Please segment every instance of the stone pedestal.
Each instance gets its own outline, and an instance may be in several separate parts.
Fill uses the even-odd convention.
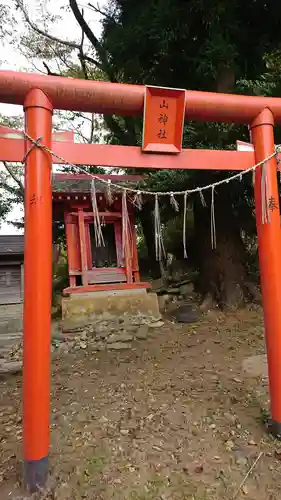
[[[122,290],[98,291],[87,293],[73,293],[68,297],[62,297],[62,328],[65,332],[81,328],[101,322],[116,322],[117,318],[122,318],[127,321],[139,318],[150,321],[156,320],[160,317],[158,301],[156,293],[149,293],[144,289],[134,289],[132,290]]]

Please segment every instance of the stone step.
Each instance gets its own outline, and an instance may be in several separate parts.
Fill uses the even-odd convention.
[[[22,362],[20,361],[6,361],[0,360],[0,374],[6,374],[10,373],[11,374],[20,372],[22,369]]]
[[[0,348],[7,346],[11,346],[10,347],[17,344],[22,341],[22,336],[21,334],[15,335],[5,334],[1,334],[0,337]]]
[[[11,352],[11,347],[0,347],[0,358],[7,358],[7,356],[9,356]]]
[[[7,338],[11,339],[9,338],[22,338],[23,334],[23,332],[21,331],[13,331],[15,332],[10,332],[6,334],[2,334],[0,335],[0,339],[3,338],[3,339]]]
[[[23,324],[22,319],[12,318],[11,319],[7,319],[5,320],[1,319],[0,322],[0,336],[3,334],[13,333],[13,332],[22,330]]]

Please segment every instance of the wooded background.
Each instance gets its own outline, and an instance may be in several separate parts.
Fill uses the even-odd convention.
[[[53,13],[55,0],[33,1],[36,10],[22,0],[11,0],[13,7],[0,5],[0,36],[3,42],[11,44],[27,58],[35,71],[92,80],[99,79],[122,83],[137,83],[198,90],[255,95],[281,96],[281,63],[281,8],[276,0],[256,0],[251,2],[216,0],[144,0],[137,2],[130,0],[110,0],[101,6],[94,1],[82,5],[75,0],[63,1],[59,15]],[[210,236],[210,210],[203,207],[198,196],[191,200],[193,209],[189,222],[187,235],[188,259],[183,265],[200,271],[198,287],[203,296],[210,295],[223,307],[236,307],[256,296],[257,270],[256,241],[252,176],[246,175],[241,182],[232,182],[217,189],[215,204],[217,249],[212,251]],[[56,114],[55,127],[74,129],[80,141],[135,145],[141,145],[142,123],[141,118],[125,118],[66,112]],[[187,121],[185,125],[183,146],[190,148],[233,149],[237,139],[249,141],[248,128],[231,124],[210,124]],[[145,187],[152,190],[175,191],[213,182],[228,174],[217,172],[198,172],[192,171],[145,171]],[[16,166],[6,164],[1,174],[0,218],[5,219],[14,203],[22,203],[24,191],[22,176]],[[148,255],[152,277],[156,278],[161,272],[154,256],[153,203],[147,202],[138,215],[140,252]],[[161,219],[164,227],[166,249],[178,259],[183,258],[182,237],[182,215],[176,214],[170,204],[161,204]],[[73,39],[66,25],[71,14],[75,20],[81,34]],[[1,123],[22,128],[21,118],[1,116]],[[97,36],[90,21],[98,15],[102,26],[101,35]],[[59,26],[67,36],[61,38],[54,34],[53,25]],[[20,36],[15,29],[20,19],[24,27]],[[280,131],[276,129],[276,144],[280,139]],[[210,208],[210,200],[207,195],[206,202]]]

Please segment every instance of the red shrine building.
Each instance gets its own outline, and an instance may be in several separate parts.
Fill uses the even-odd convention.
[[[93,210],[91,187],[92,177],[86,174],[69,174],[59,173],[53,175],[53,218],[56,223],[64,223],[68,265],[69,285],[64,291],[63,305],[62,309],[63,319],[69,325],[69,318],[75,312],[76,319],[81,318],[81,310],[84,311],[86,302],[87,315],[91,317],[93,310],[100,315],[102,307],[98,305],[106,292],[106,308],[112,309],[112,300],[120,306],[121,297],[128,303],[141,294],[142,298],[140,305],[139,297],[133,309],[135,314],[142,311],[155,317],[159,314],[157,305],[153,297],[153,308],[147,304],[147,299],[150,304],[153,294],[146,294],[151,285],[140,280],[134,215],[135,209],[131,195],[127,195],[127,207],[129,226],[129,236],[125,245],[123,240],[124,234],[123,230],[124,218],[122,211],[122,186],[134,187],[142,180],[142,176],[118,175],[99,175],[100,179],[118,184],[119,188],[111,186],[111,202],[109,203],[106,194],[106,183],[95,179],[96,204],[98,211],[103,236],[104,244],[98,245],[96,240],[95,227],[95,214]]]
[[[124,248],[122,240],[122,193],[116,189],[112,188],[112,204],[108,204],[104,190],[105,184],[95,179],[98,211],[101,222],[104,239],[104,245],[98,246],[95,241],[94,226],[94,217],[91,194],[91,177],[84,174],[54,174],[53,179],[53,216],[55,221],[64,221],[69,273],[69,286],[64,293],[86,292],[111,289],[112,287],[122,289],[138,287],[149,287],[148,283],[140,283],[135,227],[134,222],[134,208],[128,199],[128,209],[130,225],[130,235],[129,242],[130,248]],[[142,180],[141,176],[115,175],[99,175],[100,178],[128,186]]]

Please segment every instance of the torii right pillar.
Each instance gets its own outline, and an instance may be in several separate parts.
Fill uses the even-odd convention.
[[[258,167],[255,172],[255,192],[256,214],[261,287],[263,304],[265,332],[267,350],[269,385],[271,405],[271,420],[269,424],[269,430],[276,437],[281,439],[281,233],[279,199],[277,177],[277,164],[276,157],[272,157],[263,167]],[[274,152],[274,117],[271,111],[266,108],[255,118],[251,125],[251,139],[254,146],[256,163],[260,162]],[[264,178],[262,178],[262,168],[266,169],[267,179],[266,183],[267,189],[266,199],[267,207],[263,206],[265,199],[262,194],[264,187]],[[264,209],[268,210],[271,219],[264,224],[262,213]]]

